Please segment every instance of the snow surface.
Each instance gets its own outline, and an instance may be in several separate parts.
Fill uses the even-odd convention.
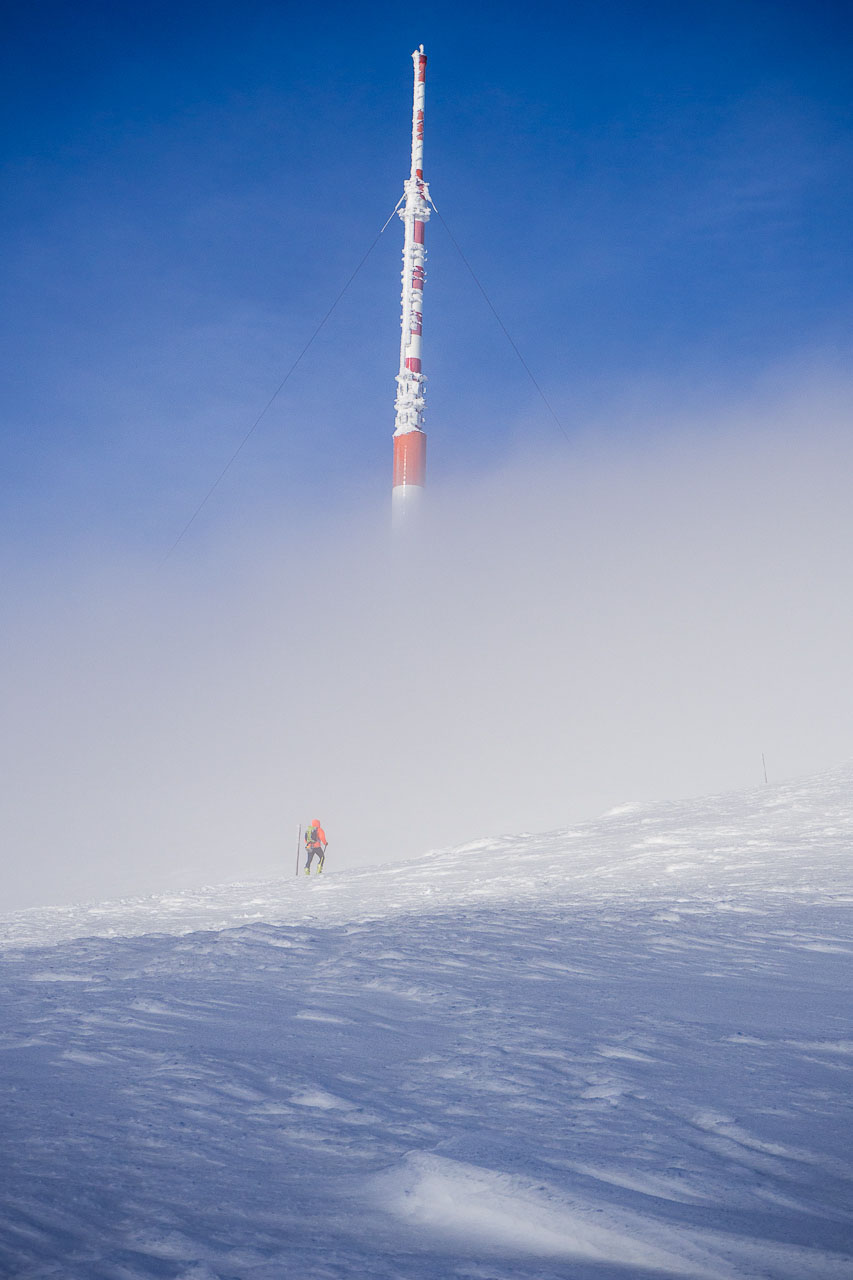
[[[300,1278],[663,1280],[670,1277],[847,1280],[853,1275],[853,1013],[853,768],[843,768],[803,782],[676,805],[626,806],[572,830],[485,840],[402,864],[335,874],[332,847],[325,876],[225,886],[143,900],[20,912],[0,922],[3,955],[0,1078],[5,1114],[0,1186],[0,1274],[12,1277],[217,1280]]]

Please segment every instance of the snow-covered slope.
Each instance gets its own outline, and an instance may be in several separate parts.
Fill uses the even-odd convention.
[[[0,1198],[0,1274],[17,1277],[182,1277],[186,1280],[324,1277],[624,1280],[674,1276],[792,1280],[853,1276],[853,1163],[851,1141],[853,921],[853,768],[798,783],[696,802],[624,808],[572,830],[484,841],[400,865],[335,874],[331,850],[328,874],[103,905],[23,912],[0,922],[4,951],[0,1055],[5,1141]]]
[[[806,902],[849,895],[853,882],[853,764],[803,781],[685,802],[621,806],[594,822],[544,834],[508,836],[476,842],[407,862],[336,873],[334,847],[329,852],[326,878],[296,876],[291,856],[281,880],[208,886],[197,890],[114,902],[25,910],[0,919],[0,946],[54,942],[81,936],[133,935],[152,931],[173,933],[234,927],[256,919],[274,923],[314,922],[328,924],[379,918],[393,913],[514,902],[563,904],[618,899],[675,901],[680,896],[697,894],[720,903],[754,894],[794,895]]]

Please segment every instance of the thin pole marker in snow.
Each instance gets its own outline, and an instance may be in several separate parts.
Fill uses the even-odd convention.
[[[296,851],[296,867],[295,873],[298,878],[299,872],[299,866],[301,846],[301,835],[302,829],[301,822],[298,826],[297,844]]]
[[[762,751],[762,761],[764,773],[764,781],[766,785],[768,782],[767,768],[766,764],[765,755]]]

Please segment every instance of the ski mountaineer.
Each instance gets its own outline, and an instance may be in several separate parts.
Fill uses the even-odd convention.
[[[316,819],[306,828],[305,837],[306,859],[305,874],[309,876],[312,860],[316,854],[318,858],[317,874],[323,871],[327,841],[325,833],[318,818]]]

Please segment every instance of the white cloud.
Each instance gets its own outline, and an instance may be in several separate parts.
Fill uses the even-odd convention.
[[[758,782],[763,751],[776,778],[830,765],[853,751],[849,550],[853,529],[847,490],[851,460],[847,389],[806,382],[796,391],[745,403],[724,416],[634,435],[631,447],[610,437],[558,457],[546,468],[518,462],[475,482],[429,491],[430,517],[419,547],[390,547],[375,518],[332,509],[316,529],[261,528],[199,551],[190,543],[157,574],[129,565],[57,565],[7,589],[17,615],[4,640],[4,900],[8,907],[293,872],[297,823],[320,815],[331,839],[329,865],[398,858],[484,834],[564,825],[625,799],[668,798]]]

